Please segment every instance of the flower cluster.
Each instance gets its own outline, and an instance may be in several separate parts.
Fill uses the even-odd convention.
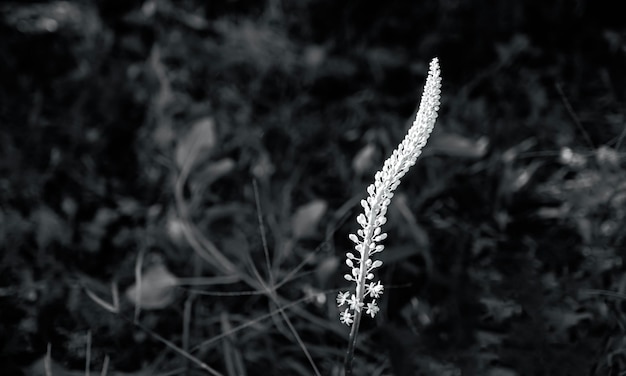
[[[383,293],[384,288],[380,281],[374,282],[373,270],[383,265],[381,260],[372,260],[372,256],[382,251],[384,247],[380,242],[386,239],[387,234],[382,232],[381,228],[387,221],[386,217],[387,209],[393,197],[394,191],[400,184],[400,180],[415,163],[433,128],[436,120],[440,102],[441,75],[438,61],[436,57],[431,62],[428,76],[416,118],[404,139],[385,162],[382,169],[375,174],[375,181],[367,189],[368,195],[367,199],[361,201],[364,212],[358,215],[357,221],[361,228],[356,233],[348,236],[355,244],[356,255],[350,252],[346,254],[346,263],[351,270],[351,274],[346,274],[343,278],[356,284],[355,292],[340,292],[337,297],[337,303],[339,307],[347,304],[347,308],[340,314],[340,321],[349,326],[353,323],[356,315],[360,315],[362,309],[373,318],[379,310],[376,301]]]

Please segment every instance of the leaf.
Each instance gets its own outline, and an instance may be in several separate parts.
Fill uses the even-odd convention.
[[[41,206],[36,212],[34,216],[34,220],[37,224],[36,231],[36,241],[39,249],[44,249],[51,244],[57,242],[63,245],[69,244],[69,235],[70,231],[65,221],[60,217],[56,213],[46,206]]]
[[[320,220],[327,210],[327,203],[323,200],[315,200],[298,208],[292,218],[292,234],[295,239],[300,239],[310,237],[315,235],[318,224]]]
[[[317,264],[317,268],[315,270],[315,275],[317,280],[318,286],[322,286],[325,287],[329,285],[332,277],[336,276],[338,269],[340,265],[340,259],[336,256],[324,256],[326,257],[321,257]]]
[[[178,284],[178,280],[163,264],[157,264],[144,271],[140,280],[128,288],[125,294],[130,301],[144,309],[162,309],[169,305],[174,301],[176,288]]]
[[[436,132],[424,150],[424,154],[429,154],[442,155],[454,157],[473,159],[480,159],[485,155],[488,149],[489,143],[488,139],[486,137],[482,137],[477,140],[473,140],[457,134],[452,133]]]
[[[363,175],[375,169],[376,147],[371,143],[369,143],[360,150],[354,158],[352,162],[352,167],[357,175]]]
[[[396,376],[411,376],[415,375],[428,376],[461,376],[461,371],[455,365],[438,360],[425,354],[422,342],[416,333],[408,327],[402,327],[396,324],[390,324],[383,326],[380,332],[381,342],[389,354],[389,362]]]
[[[544,310],[543,314],[546,326],[552,329],[552,336],[554,341],[566,343],[570,337],[568,333],[571,330],[576,328],[585,321],[589,321],[593,320],[593,315],[589,312],[579,312],[570,307],[562,308],[548,308]]]
[[[191,185],[193,191],[202,190],[206,188],[206,187],[222,177],[227,175],[236,169],[236,162],[229,158],[225,158],[218,161],[204,164],[204,166],[198,168],[194,177],[194,181]]]
[[[503,367],[492,367],[494,368],[490,368],[487,374],[489,376],[518,376],[519,374],[515,371],[509,368]]]
[[[101,247],[101,243],[107,234],[109,225],[118,219],[120,215],[117,211],[106,207],[101,207],[96,213],[94,217],[91,221],[81,226],[81,243],[82,249],[91,253],[95,253],[99,251]]]
[[[321,46],[315,45],[310,45],[304,48],[303,58],[304,64],[310,69],[314,69],[318,67],[325,62],[327,56],[327,52],[325,48]]]
[[[115,314],[119,313],[119,294],[117,285],[114,281],[111,286],[112,303],[109,303],[103,299],[99,297],[92,291],[88,287],[84,287],[85,292],[88,296],[90,298],[97,304],[108,311]]]
[[[28,367],[24,371],[25,375],[32,376],[45,376],[49,375],[58,376],[70,376],[74,374],[55,361],[51,359],[46,359],[45,355],[35,361]]]
[[[481,297],[480,301],[485,309],[484,319],[489,320],[495,323],[504,323],[513,318],[522,314],[522,307],[516,302],[512,300],[507,300],[491,297]]]
[[[93,37],[93,33],[98,32],[100,27],[100,18],[92,11],[92,7],[82,6],[73,2],[65,1],[51,1],[31,4],[27,2],[17,2],[10,6],[0,8],[0,18],[5,25],[16,29],[21,33],[28,35],[44,35],[63,32],[68,33],[73,32],[81,35],[86,41]]]
[[[210,153],[215,146],[217,139],[214,120],[210,117],[206,117],[196,121],[187,134],[178,143],[176,151],[176,162],[179,168],[181,168],[187,163],[191,163],[198,159],[200,152]]]

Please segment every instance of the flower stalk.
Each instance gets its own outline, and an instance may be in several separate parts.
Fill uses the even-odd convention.
[[[434,58],[430,64],[428,75],[416,117],[406,136],[385,162],[382,169],[375,174],[374,183],[367,188],[368,198],[360,201],[364,211],[356,217],[361,228],[355,233],[348,236],[355,244],[356,255],[350,252],[346,253],[346,263],[352,273],[343,275],[345,279],[355,283],[355,292],[340,292],[337,297],[338,306],[348,305],[346,309],[340,313],[340,321],[351,327],[348,348],[344,364],[346,376],[352,376],[352,366],[358,331],[363,311],[373,318],[379,311],[376,301],[382,295],[384,288],[380,281],[374,282],[374,270],[382,265],[382,261],[371,259],[375,254],[384,251],[384,245],[380,244],[387,236],[380,228],[387,222],[386,214],[395,190],[399,185],[401,179],[416,162],[434,127],[440,102],[441,77],[438,59]]]

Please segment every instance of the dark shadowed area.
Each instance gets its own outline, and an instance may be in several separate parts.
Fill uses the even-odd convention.
[[[0,15],[0,374],[32,376],[102,375],[117,376],[178,375],[341,375],[349,329],[339,321],[336,294],[347,287],[345,257],[367,187],[411,125],[432,57],[439,57],[443,80],[441,111],[435,130],[416,166],[404,177],[389,208],[379,279],[386,286],[377,317],[362,320],[354,364],[355,375],[494,376],[622,376],[626,370],[626,23],[618,1],[479,1],[191,0],[3,1]]]

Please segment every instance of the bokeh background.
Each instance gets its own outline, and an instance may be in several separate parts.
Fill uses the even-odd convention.
[[[436,129],[419,162],[404,179],[391,206],[380,278],[386,287],[378,317],[363,319],[354,370],[358,375],[623,375],[626,370],[626,160],[626,23],[617,1],[538,1],[451,0],[399,1],[264,0],[260,1],[7,1],[0,4],[0,368],[3,375],[84,375],[90,373],[113,375],[340,375],[349,330],[339,322],[334,300],[337,289],[346,289],[344,257],[367,184],[404,135],[414,115],[431,58],[439,57],[443,75],[442,104]]]

